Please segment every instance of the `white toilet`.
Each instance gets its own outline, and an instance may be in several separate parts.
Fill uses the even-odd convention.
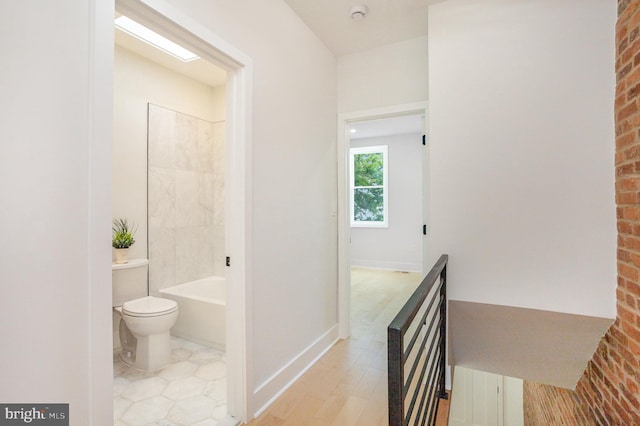
[[[149,372],[156,371],[166,366],[171,360],[170,329],[176,321],[178,316],[178,307],[176,302],[172,300],[151,296],[148,296],[125,302],[119,307],[113,308],[120,314],[119,335],[122,347],[120,358],[124,363],[137,369]]]
[[[112,264],[113,274],[112,278],[114,315],[114,336],[115,350],[118,339],[121,345],[120,358],[124,363],[137,369],[149,372],[158,370],[169,364],[171,360],[170,329],[176,322],[178,315],[178,306],[175,301],[158,297],[148,296],[148,259],[130,259],[127,264]]]

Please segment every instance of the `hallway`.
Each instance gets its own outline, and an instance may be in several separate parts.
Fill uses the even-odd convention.
[[[352,272],[352,322],[351,338],[337,342],[328,352],[259,417],[248,424],[248,426],[319,426],[324,425],[347,426],[387,426],[386,336],[386,327],[421,281],[421,274],[354,268]],[[441,400],[438,425],[446,426],[446,413],[449,402]]]

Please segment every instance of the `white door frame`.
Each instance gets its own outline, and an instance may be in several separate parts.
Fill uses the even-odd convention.
[[[195,52],[203,58],[227,71],[226,102],[226,201],[225,214],[226,218],[225,235],[226,255],[231,257],[232,267],[227,269],[227,331],[226,335],[227,367],[227,409],[229,414],[245,423],[253,411],[251,396],[253,388],[252,360],[251,301],[249,296],[252,280],[250,267],[251,261],[251,153],[252,78],[253,68],[251,58],[203,26],[163,0],[116,0],[115,4],[118,11]]]
[[[348,127],[351,123],[398,116],[420,114],[425,116],[425,127],[428,110],[427,102],[412,103],[339,114],[338,119],[337,157],[338,169],[338,309],[339,337],[344,339],[350,336],[351,289],[350,272],[350,228],[348,179],[349,139]],[[425,188],[424,193],[426,198],[428,191],[427,182],[424,182]],[[423,212],[426,221],[428,215]],[[427,253],[422,253],[424,258]]]

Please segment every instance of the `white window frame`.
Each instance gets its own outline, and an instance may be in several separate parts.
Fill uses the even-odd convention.
[[[350,213],[351,227],[360,227],[387,228],[389,220],[388,215],[388,201],[389,197],[388,190],[388,145],[380,145],[378,146],[370,146],[350,148],[350,161],[349,165],[350,171]],[[356,188],[354,184],[355,178],[355,166],[354,168],[355,155],[360,154],[377,154],[381,153],[383,157],[383,185],[381,187],[383,191],[383,211],[384,221],[358,221],[354,220],[354,194]]]

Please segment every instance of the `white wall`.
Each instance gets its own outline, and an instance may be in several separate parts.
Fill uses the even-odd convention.
[[[369,138],[351,139],[351,147],[388,145],[389,224],[388,228],[374,228],[352,227],[350,253],[352,266],[370,267],[406,271],[422,272],[422,155],[424,148],[421,142],[421,134],[415,133]]]
[[[6,53],[2,68],[0,110],[3,141],[0,145],[0,226],[4,243],[0,257],[0,286],[3,292],[0,307],[0,333],[3,343],[0,359],[0,400],[6,403],[36,403],[57,402],[70,404],[71,425],[112,424],[111,357],[110,313],[106,306],[111,299],[110,238],[111,206],[110,184],[111,156],[111,72],[113,41],[113,4],[109,1],[68,0],[63,4],[28,1],[0,3],[0,51]],[[88,79],[90,74],[95,76],[97,84]]]
[[[70,0],[63,5],[28,1],[0,5],[2,51],[13,53],[3,64],[2,93],[3,131],[7,141],[1,145],[0,167],[3,201],[0,213],[6,245],[1,257],[0,279],[4,294],[0,320],[2,336],[7,342],[0,356],[0,395],[5,402],[56,401],[71,403],[72,425],[112,425],[111,301],[110,228],[112,214],[110,189],[112,129],[113,2]],[[173,5],[253,57],[253,231],[252,252],[253,348],[255,363],[251,370],[255,384],[260,385],[336,324],[336,223],[331,213],[336,207],[335,135],[336,131],[336,59],[282,1],[257,2],[224,0],[208,2],[172,0]],[[95,84],[88,84],[89,72],[96,76]]]
[[[614,199],[614,129],[613,125],[615,2],[588,0],[450,0],[429,7],[429,31],[431,158],[431,221],[433,256],[449,253],[449,296],[453,299],[607,317],[615,317],[616,253],[616,233]]]
[[[278,378],[287,377],[299,367],[286,368],[318,339],[327,335],[331,336],[337,323],[337,293],[336,270],[337,245],[336,218],[330,214],[336,209],[336,59],[283,1],[273,0],[267,2],[219,0],[204,2],[197,0],[170,0],[171,4],[209,28],[253,59],[252,182],[252,225],[253,231],[250,297],[252,301],[253,353],[252,377],[256,393],[253,405],[257,410],[281,389]]]
[[[428,97],[428,72],[427,37],[420,37],[369,50],[338,57],[337,67],[338,73],[338,112],[342,113],[417,102],[426,101]]]

